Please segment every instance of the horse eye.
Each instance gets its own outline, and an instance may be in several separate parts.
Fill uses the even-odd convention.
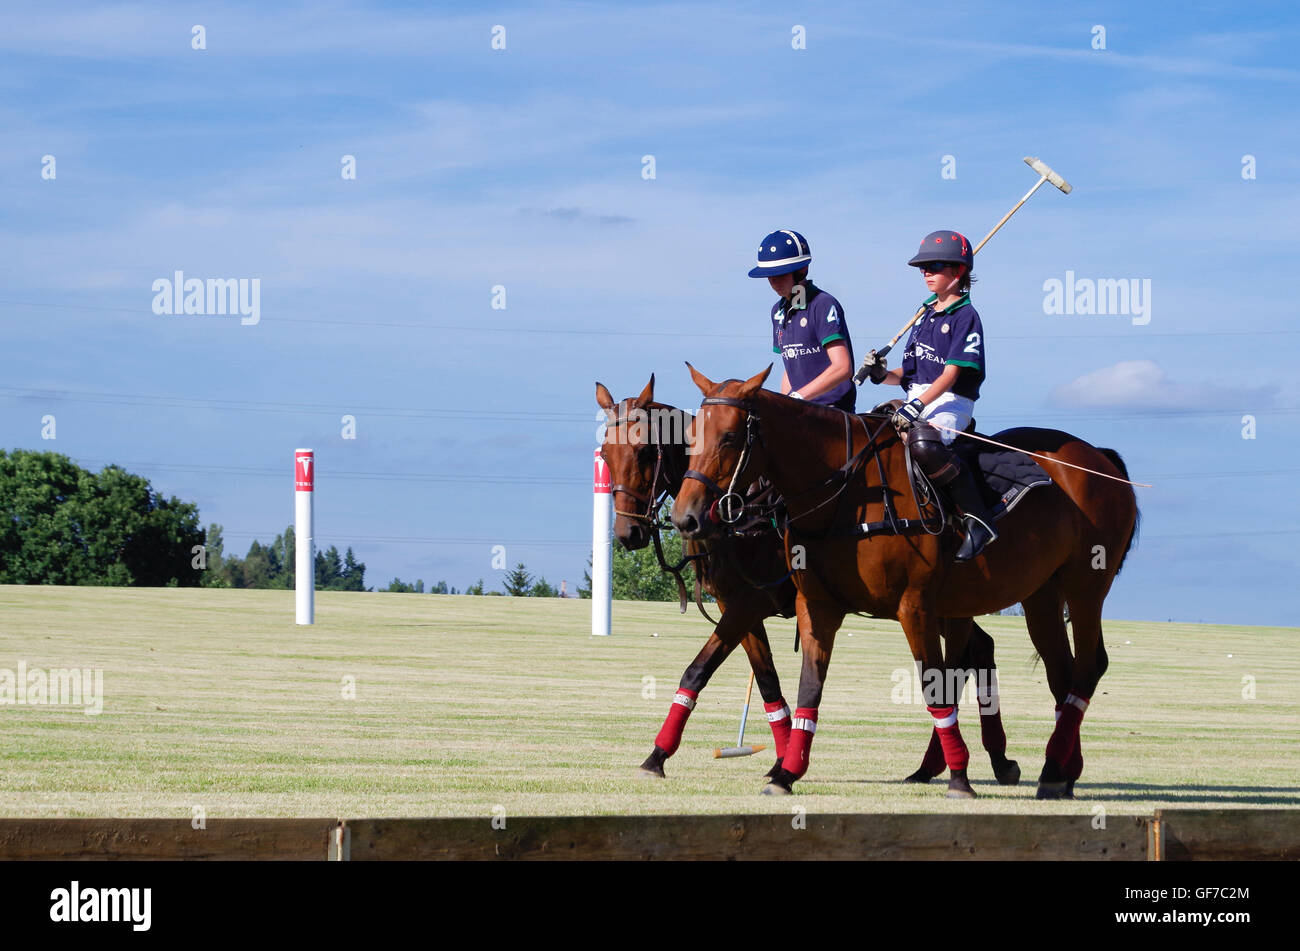
[[[720,446],[729,446],[734,445],[737,441],[737,433],[734,431],[727,431],[722,434],[720,441]]]

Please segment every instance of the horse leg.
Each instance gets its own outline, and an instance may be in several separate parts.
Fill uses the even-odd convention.
[[[1018,785],[1021,773],[1018,763],[1006,757],[1006,736],[1000,713],[1000,699],[995,658],[995,645],[991,636],[972,620],[970,639],[968,645],[966,667],[975,670],[982,744],[989,756],[996,779],[1000,785]]]
[[[791,727],[791,712],[782,694],[764,624],[760,620],[750,633],[743,638],[741,644],[747,654],[764,703],[764,709],[772,732],[776,756],[776,761],[766,775],[770,779],[781,766],[786,750]]]
[[[1051,581],[1023,602],[1029,635],[1044,664],[1049,687],[1055,701],[1057,722],[1059,728],[1062,704],[1069,693],[1074,666],[1063,616],[1064,600],[1057,582]],[[1048,754],[1038,781],[1037,798],[1062,798],[1066,796],[1068,779],[1062,764]]]
[[[639,775],[664,779],[663,764],[679,747],[685,724],[696,703],[699,694],[717,668],[758,620],[751,611],[724,610],[716,628],[683,675],[667,716],[656,738],[653,750],[639,768]]]
[[[1086,596],[1069,599],[1075,649],[1075,660],[1069,691],[1061,702],[1058,720],[1047,748],[1047,760],[1058,767],[1057,774],[1064,780],[1044,789],[1041,780],[1038,798],[1073,798],[1074,784],[1082,772],[1083,762],[1080,740],[1081,722],[1100,679],[1109,663],[1102,640],[1101,619],[1101,598]]]
[[[932,607],[916,596],[905,597],[899,609],[899,619],[903,626],[913,657],[920,667],[923,694],[943,751],[950,776],[947,794],[949,798],[976,798],[967,776],[969,750],[959,730],[957,703],[962,686],[957,676],[950,676],[944,658],[940,639],[941,621],[934,615]]]
[[[818,709],[823,690],[835,635],[843,621],[845,614],[843,609],[820,603],[808,603],[801,594],[796,605],[802,656],[802,667],[796,708],[791,725],[791,730],[782,762],[761,792],[770,795],[785,795],[791,792],[793,783],[807,772],[809,763],[811,743],[817,729]]]
[[[905,778],[903,782],[924,784],[943,773],[947,767],[938,729],[932,726],[929,743],[920,766],[916,771]],[[945,654],[950,660],[956,656],[957,652],[954,648],[954,641],[949,635],[955,635],[957,640],[961,640],[960,631],[952,626],[961,624],[960,618],[955,621],[944,619],[939,622],[944,632],[945,644]],[[968,639],[962,651],[962,667],[970,666],[967,661],[972,645]]]

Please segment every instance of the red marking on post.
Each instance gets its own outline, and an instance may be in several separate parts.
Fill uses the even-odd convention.
[[[599,450],[594,450],[593,494],[610,494],[612,490],[612,478],[608,467]]]
[[[295,491],[314,492],[314,452],[300,452],[295,454]]]

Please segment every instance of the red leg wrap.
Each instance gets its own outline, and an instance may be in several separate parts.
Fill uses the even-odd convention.
[[[785,755],[782,761],[782,767],[796,779],[804,775],[808,768],[811,744],[816,728],[817,708],[796,708]]]
[[[935,728],[941,743],[946,764],[950,770],[961,770],[967,767],[969,759],[969,751],[962,737],[956,719],[957,708],[955,706],[943,707],[928,706],[928,709],[935,720]]]
[[[784,759],[791,730],[791,717],[789,709],[783,697],[776,701],[764,704],[764,709],[767,714],[774,741],[776,755],[778,759]]]
[[[1087,698],[1077,698],[1072,693],[1060,708],[1055,728],[1046,748],[1046,757],[1056,762],[1068,774],[1068,766],[1078,746],[1080,725],[1087,705]]]
[[[670,757],[679,747],[683,730],[691,711],[694,707],[698,692],[683,688],[678,688],[668,714],[655,740],[655,745],[664,750]]]

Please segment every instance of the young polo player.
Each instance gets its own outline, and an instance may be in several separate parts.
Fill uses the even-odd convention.
[[[811,256],[809,245],[801,234],[787,229],[767,234],[758,250],[756,266],[747,273],[752,278],[766,277],[779,298],[772,306],[773,352],[781,354],[784,366],[781,392],[791,397],[854,412],[857,388],[852,384],[853,351],[842,305],[830,294],[815,286],[807,277]]]

